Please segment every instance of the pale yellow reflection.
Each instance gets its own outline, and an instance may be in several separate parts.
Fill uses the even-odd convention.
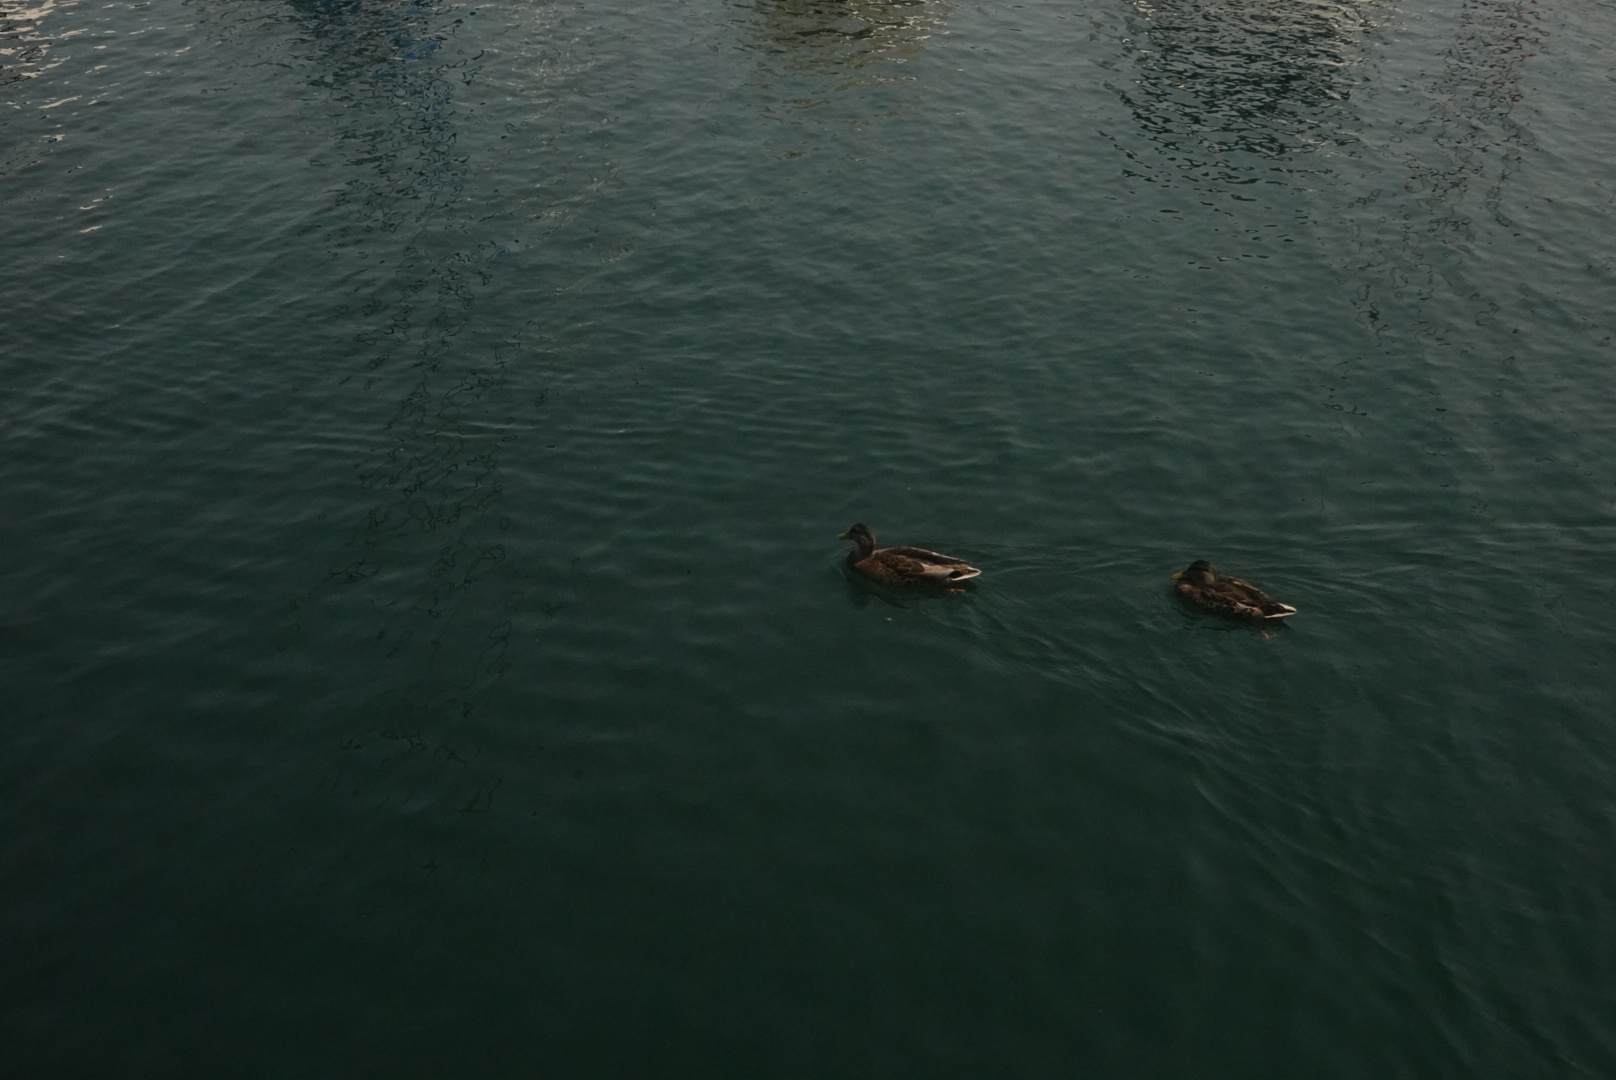
[[[757,46],[788,72],[838,77],[842,86],[901,80],[901,65],[919,56],[946,19],[946,6],[934,0],[756,0],[761,23]]]

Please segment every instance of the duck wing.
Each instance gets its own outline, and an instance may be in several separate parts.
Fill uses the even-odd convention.
[[[1282,618],[1296,613],[1297,608],[1275,601],[1262,590],[1239,578],[1220,578],[1214,587],[1230,605],[1243,614],[1260,618]]]
[[[925,549],[909,546],[896,546],[876,551],[872,557],[881,561],[894,575],[913,580],[943,583],[961,581],[979,576],[981,571],[958,559]]]

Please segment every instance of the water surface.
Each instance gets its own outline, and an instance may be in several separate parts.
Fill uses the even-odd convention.
[[[1616,916],[1609,550],[1616,533],[1610,88],[1610,6],[1443,0],[967,4],[943,0],[554,3],[0,0],[0,273],[10,313],[0,344],[4,581],[0,790],[4,1044],[20,1075],[1154,1077],[1609,1076],[1616,1067]],[[984,567],[967,596],[883,595],[846,575],[836,535],[854,520]],[[1178,605],[1168,575],[1204,556],[1302,609],[1277,629],[1223,623]]]

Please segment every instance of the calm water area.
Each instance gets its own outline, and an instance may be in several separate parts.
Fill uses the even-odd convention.
[[[1606,0],[506,0],[0,0],[0,493],[0,1071],[20,1077],[597,1077],[1359,1080],[1616,1077],[1616,94],[1616,5]],[[983,568],[962,594],[881,591],[848,573],[840,533],[855,521]],[[1169,576],[1199,556],[1301,609],[1281,625],[1231,623],[1182,604]]]

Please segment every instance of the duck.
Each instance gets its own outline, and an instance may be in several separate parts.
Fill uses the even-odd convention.
[[[856,548],[848,553],[848,564],[855,571],[870,579],[888,585],[930,585],[950,587],[980,575],[981,571],[959,559],[924,549],[910,546],[876,547],[875,535],[865,523],[856,523],[838,538],[854,541]]]
[[[1281,619],[1296,614],[1297,608],[1274,600],[1258,588],[1238,578],[1219,575],[1207,560],[1196,560],[1185,570],[1172,576],[1177,580],[1176,591],[1182,597],[1210,611],[1234,617],[1253,619]]]

